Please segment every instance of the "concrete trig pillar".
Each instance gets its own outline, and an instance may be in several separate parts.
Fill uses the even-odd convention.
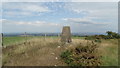
[[[61,42],[68,43],[72,42],[71,35],[71,33],[70,26],[64,26],[62,30],[61,38]]]

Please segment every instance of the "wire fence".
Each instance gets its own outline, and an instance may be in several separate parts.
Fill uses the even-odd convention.
[[[20,44],[24,43],[23,44],[27,43],[31,40],[36,38],[41,39],[45,41],[47,40],[45,39],[49,39],[47,38],[52,39],[56,38],[60,39],[60,33],[54,34],[41,33],[43,34],[40,33],[39,35],[39,33],[35,34],[31,34],[26,32],[22,34],[11,35],[13,34],[9,35],[6,35],[2,33],[1,34],[2,39],[1,37],[1,39],[2,43],[1,41],[2,46],[6,46],[11,45]]]
[[[1,43],[3,47],[4,46],[15,45],[19,44],[23,44],[28,43],[32,40],[36,39],[40,39],[44,41],[42,42],[46,41],[53,40],[57,40],[58,42],[61,41],[62,38],[61,33],[31,33],[23,32],[25,33],[15,34],[16,33],[12,34],[5,34],[1,33],[2,39],[1,41],[3,42]],[[71,38],[74,39],[84,39],[84,35],[83,37],[78,34],[71,34]],[[50,40],[48,40],[48,39],[49,39]]]

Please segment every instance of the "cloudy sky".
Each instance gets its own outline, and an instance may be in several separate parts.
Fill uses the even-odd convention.
[[[73,33],[82,32],[96,32],[103,33],[109,30],[112,31],[117,32],[118,30],[118,3],[116,2],[3,2],[2,5],[2,17],[0,21],[2,21],[2,31],[6,33],[29,32],[53,32],[51,33],[61,32],[63,26],[70,26]]]

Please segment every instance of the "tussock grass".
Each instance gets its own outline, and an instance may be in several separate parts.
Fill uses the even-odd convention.
[[[53,38],[55,39],[49,38],[46,39],[46,40],[42,38],[35,38],[31,40],[30,40],[26,43],[25,43],[18,45],[9,46],[5,48],[3,48],[3,65],[5,66],[9,65],[7,66],[34,66],[32,65],[37,66],[54,66],[55,64],[59,65],[63,65],[65,64],[61,62],[60,59],[56,60],[55,59],[57,56],[59,59],[59,55],[63,49],[62,48],[58,48],[58,46],[62,46],[62,44],[60,43],[58,38]],[[50,54],[53,53],[54,53],[54,55]]]
[[[26,41],[26,38],[25,37],[17,36],[15,37],[3,37],[2,44],[3,42],[3,46],[6,46],[18,44],[22,43]],[[33,38],[34,37],[27,37],[27,40],[29,40]]]
[[[60,66],[58,65],[62,66],[66,66],[66,65],[63,61],[62,59],[61,61],[60,55],[61,53],[66,51],[67,50],[73,50],[71,51],[75,52],[75,48],[85,49],[87,45],[88,46],[92,43],[90,40],[86,40],[78,38],[76,38],[72,39],[72,43],[68,43],[64,45],[60,42],[60,38],[56,37],[52,38],[53,37],[46,37],[46,39],[43,37],[33,37],[35,38],[31,38],[26,42],[28,43],[24,43],[20,42],[19,44],[12,44],[15,42],[12,42],[11,46],[7,46],[6,48],[3,48],[3,65],[8,66],[6,65],[11,66],[53,66],[55,65]],[[101,60],[101,65],[104,66],[116,66],[118,63],[118,43],[117,39],[110,39],[112,40],[106,39],[108,40],[102,40],[102,42],[100,43],[93,43],[98,45],[98,47],[94,49],[96,49],[99,51],[94,51],[97,53],[93,53],[93,56],[100,56],[98,55],[103,56],[99,59]],[[79,56],[75,55],[74,57],[81,57],[79,54]],[[79,53],[82,55],[87,55],[83,53],[84,54]],[[55,58],[57,57],[58,59],[56,60]],[[84,59],[86,62],[88,61]],[[79,59],[82,61],[84,60]],[[81,51],[84,52],[84,50]],[[9,40],[10,42],[10,37]],[[77,47],[80,46],[82,47]],[[89,61],[90,62],[93,60]],[[90,48],[86,48],[88,49]],[[69,60],[68,62],[70,62]]]
[[[108,40],[101,40],[104,41],[100,44],[99,53],[100,54],[102,55],[102,59],[101,57],[102,61],[102,66],[118,66],[118,39],[110,39]]]

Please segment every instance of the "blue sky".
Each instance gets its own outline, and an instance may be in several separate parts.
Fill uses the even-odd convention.
[[[108,31],[108,30],[111,31],[117,32],[118,30],[118,7],[117,2],[3,2],[2,5],[2,22],[3,32],[7,33],[28,32],[61,32],[63,26],[70,26],[73,33],[84,32],[97,32],[102,33]]]

